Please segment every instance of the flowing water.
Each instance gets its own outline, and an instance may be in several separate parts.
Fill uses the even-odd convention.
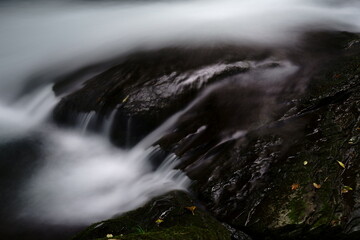
[[[108,59],[137,50],[152,49],[176,45],[181,46],[224,43],[266,46],[296,46],[303,32],[313,30],[327,30],[360,31],[360,5],[358,1],[262,0],[246,0],[150,1],[4,1],[0,2],[0,147],[1,183],[0,187],[3,203],[0,213],[8,218],[14,229],[18,223],[31,222],[35,225],[77,225],[88,224],[137,207],[152,197],[173,189],[185,189],[190,182],[185,175],[173,169],[178,159],[171,154],[158,169],[153,170],[148,160],[150,154],[158,149],[151,146],[176,119],[177,114],[131,150],[115,148],[108,139],[115,112],[104,122],[103,132],[95,134],[87,131],[89,125],[98,116],[93,112],[78,116],[79,126],[75,129],[64,129],[52,123],[50,116],[52,109],[60,99],[53,94],[52,85],[56,77],[89,64]],[[211,66],[204,74],[211,74],[223,65]],[[193,82],[201,72],[197,72],[181,85]],[[2,230],[8,228],[4,220]]]

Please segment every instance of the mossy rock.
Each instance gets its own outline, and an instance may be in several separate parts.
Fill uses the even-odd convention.
[[[230,232],[219,222],[202,209],[191,199],[187,193],[179,191],[174,191],[154,199],[142,207],[114,218],[94,224],[75,236],[72,240],[108,239],[155,239],[160,240],[179,239],[227,240],[231,239]]]
[[[224,133],[229,124],[221,125],[224,114],[217,120],[208,105],[199,106],[197,113],[190,112],[191,122],[186,117],[180,127],[185,126],[181,130],[182,135],[171,144],[172,136],[167,136],[164,140],[177,153],[183,157],[181,166],[195,182],[192,187],[193,191],[198,193],[198,197],[212,214],[222,221],[240,229],[244,229],[247,233],[260,239],[322,239],[327,231],[331,233],[326,239],[356,239],[360,229],[360,165],[359,160],[360,148],[360,52],[359,42],[359,36],[338,33],[346,39],[340,41],[333,55],[326,55],[327,59],[313,73],[307,93],[292,100],[295,104],[282,115],[272,121],[250,130],[239,138],[221,142],[213,138],[213,142],[209,141],[215,132]],[[199,115],[205,108],[211,117],[205,118]],[[203,132],[195,132],[203,125],[208,126]],[[223,113],[227,105],[221,105],[218,112]],[[209,128],[209,119],[216,119]],[[230,108],[236,113],[240,109]],[[194,125],[200,121],[192,119],[201,119],[204,121]],[[174,131],[172,135],[178,134]]]

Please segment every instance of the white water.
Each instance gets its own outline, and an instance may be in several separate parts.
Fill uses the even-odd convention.
[[[18,192],[22,208],[19,208],[19,212],[12,213],[23,219],[50,224],[87,224],[108,218],[115,214],[133,209],[143,204],[153,197],[174,189],[186,189],[189,181],[185,175],[174,169],[177,158],[171,155],[153,172],[148,157],[157,148],[141,145],[127,151],[112,146],[105,135],[97,135],[86,133],[86,128],[92,118],[96,117],[93,112],[81,117],[79,129],[71,130],[60,129],[46,121],[46,117],[57,101],[53,95],[51,88],[48,86],[22,98],[11,106],[0,108],[0,145],[22,137],[31,137],[34,133],[41,138],[41,159],[34,159],[34,164],[39,166],[35,171],[31,173],[31,177],[25,180]],[[104,125],[111,125],[107,121]],[[13,201],[20,201],[16,197]],[[161,135],[161,131],[156,132]]]
[[[102,1],[81,2],[75,1],[36,1],[29,3],[0,3],[0,98],[10,98],[13,91],[18,91],[24,78],[29,77],[34,71],[46,69],[54,74],[79,67],[84,64],[127,52],[137,48],[152,48],[175,44],[199,44],[219,42],[226,42],[271,45],[294,44],[299,34],[305,30],[314,29],[333,29],[359,31],[360,27],[360,3],[353,1],[337,1],[341,4],[327,4],[327,1],[301,0],[199,0],[195,1],[182,1],[140,2],[136,3],[126,2],[122,4],[117,1],[106,2]]]
[[[21,188],[24,209],[19,213],[23,217],[49,223],[89,223],[109,217],[115,213],[129,210],[138,206],[153,196],[174,189],[184,189],[188,183],[185,177],[172,170],[175,161],[171,156],[164,166],[152,173],[147,157],[150,150],[148,146],[170,125],[175,121],[177,114],[137,146],[129,151],[114,148],[103,136],[86,134],[87,127],[94,115],[81,116],[83,131],[65,131],[47,122],[46,117],[57,100],[52,95],[50,86],[37,90],[15,101],[10,101],[29,82],[28,77],[40,70],[52,72],[51,76],[74,69],[91,62],[97,61],[140,48],[153,48],[175,44],[184,45],[190,44],[195,45],[225,42],[268,45],[295,44],[300,32],[311,29],[330,29],[360,31],[360,3],[354,2],[327,5],[324,1],[276,0],[203,0],[201,1],[182,1],[132,4],[128,3],[72,3],[68,1],[21,3],[1,3],[0,8],[0,125],[1,141],[10,141],[14,137],[19,137],[36,132],[41,134],[43,155],[42,164]],[[111,122],[104,129],[109,129]]]
[[[22,192],[26,208],[22,210],[21,215],[23,217],[54,224],[67,224],[90,223],[108,218],[115,214],[130,210],[140,206],[153,197],[174,189],[185,189],[188,183],[187,178],[178,171],[172,169],[176,166],[176,156],[169,156],[159,168],[153,172],[147,160],[148,156],[154,149],[135,148],[130,151],[124,151],[113,147],[102,137],[89,135],[85,136],[72,132],[53,130],[47,138],[45,158],[43,166],[38,169],[29,183],[25,184]]]
[[[34,128],[38,128],[41,123],[44,122],[57,102],[57,100],[51,90],[51,86],[46,86],[34,92],[28,94],[24,96],[16,102],[12,104],[8,105],[0,102],[0,140],[4,141],[9,138],[20,137],[25,134],[34,129]]]

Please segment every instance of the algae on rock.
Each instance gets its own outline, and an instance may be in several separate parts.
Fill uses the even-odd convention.
[[[155,198],[144,206],[124,214],[102,222],[93,224],[82,232],[76,235],[72,240],[109,239],[105,236],[111,233],[113,239],[122,239],[126,240],[135,239],[148,239],[167,240],[171,239],[178,240],[186,239],[221,240],[230,240],[230,232],[219,222],[213,218],[210,214],[203,210],[201,206],[197,207],[191,211],[187,208],[198,205],[189,197],[187,193],[179,191],[174,191],[159,197]]]

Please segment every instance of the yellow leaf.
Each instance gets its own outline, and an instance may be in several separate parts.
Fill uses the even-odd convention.
[[[340,161],[337,161],[340,166],[344,168],[345,168],[345,164]]]
[[[308,163],[308,161],[304,161],[303,164],[305,167]]]
[[[294,190],[298,189],[300,186],[300,184],[294,184],[296,183],[292,184],[291,189]]]
[[[344,189],[351,191],[354,189],[349,186],[343,186],[343,190]]]
[[[114,236],[111,234],[107,234],[106,237],[108,238],[112,238]]]
[[[313,183],[313,185],[316,189],[320,189],[321,188],[321,184]]]
[[[341,193],[348,193],[349,191],[349,190],[342,188],[341,191]]]
[[[128,94],[122,101],[122,103],[126,102],[128,100],[129,96]]]
[[[348,193],[350,191],[354,191],[352,190],[354,189],[349,186],[343,186],[341,190],[341,193]]]
[[[189,207],[184,207],[187,209],[192,212],[193,216],[194,214],[194,212],[196,208],[196,206],[191,206]]]
[[[158,219],[154,222],[158,225],[159,225],[164,222],[164,220],[159,218],[160,219]]]

